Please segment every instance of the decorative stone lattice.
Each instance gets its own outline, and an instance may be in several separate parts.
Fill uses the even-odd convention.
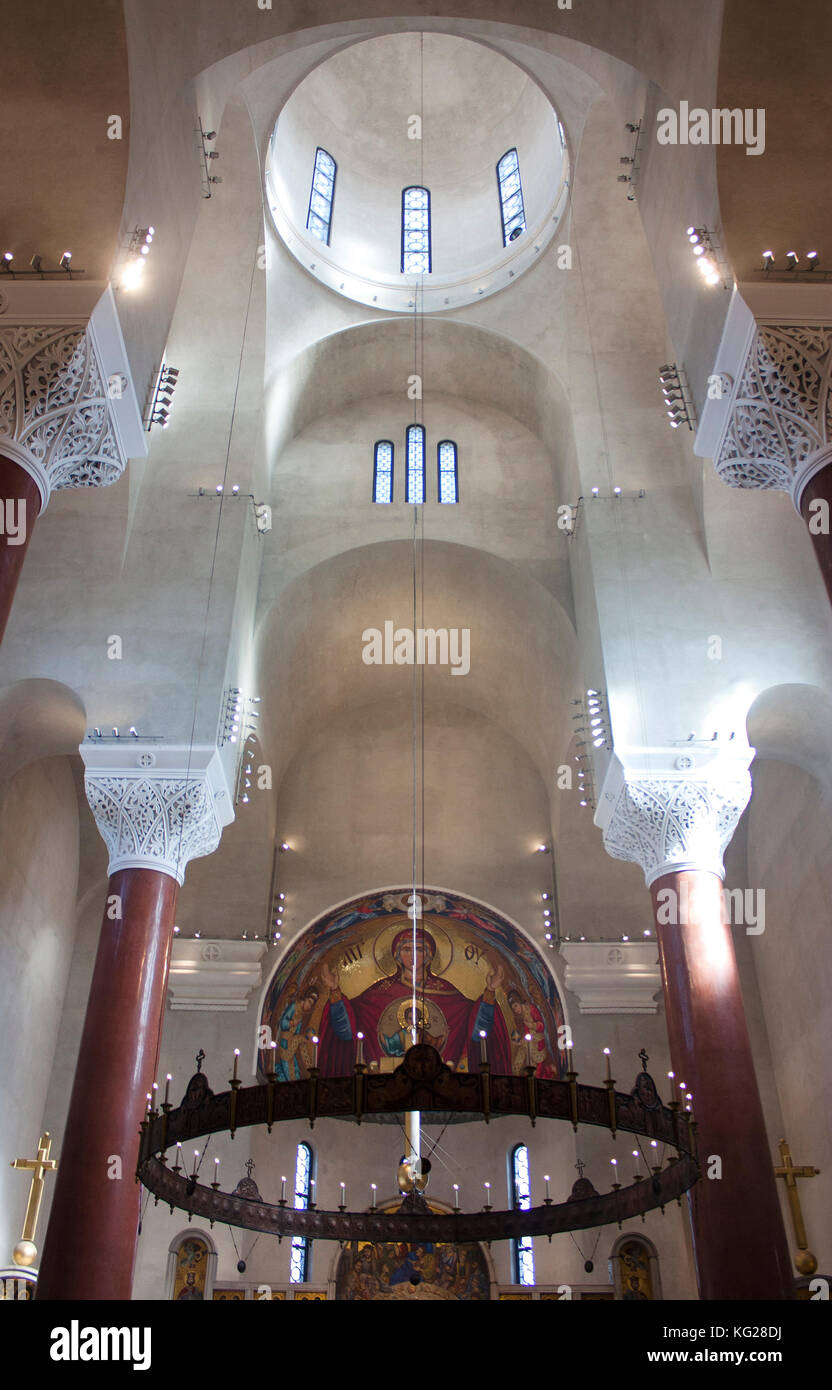
[[[626,777],[604,833],[605,848],[613,857],[637,863],[642,867],[648,886],[665,873],[688,868],[704,869],[724,877],[722,857],[751,794],[750,773],[739,774],[733,768],[730,777],[718,781],[687,776],[646,778]]]
[[[87,771],[85,781],[87,798],[110,855],[109,873],[125,867],[153,867],[170,874],[182,883],[186,866],[191,859],[208,855],[219,847],[221,826],[216,813],[210,786],[204,778],[184,777],[111,776]]]
[[[760,327],[754,336],[733,403],[729,425],[714,465],[722,480],[733,487],[792,491],[794,480],[809,458],[832,442],[832,396],[829,385],[832,374],[832,328],[826,326],[768,325]]]
[[[17,325],[0,328],[0,450],[8,440],[10,456],[26,462],[39,483],[46,504],[50,492],[62,488],[104,486],[119,480],[125,466],[111,420],[108,395],[88,332],[81,327]]]

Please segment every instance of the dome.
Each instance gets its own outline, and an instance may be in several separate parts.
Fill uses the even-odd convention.
[[[266,174],[267,199],[277,231],[292,254],[316,278],[354,301],[400,312],[413,307],[418,289],[420,310],[434,311],[458,307],[503,288],[535,262],[556,231],[568,197],[569,163],[563,128],[553,107],[536,83],[517,65],[479,43],[438,34],[401,33],[354,44],[320,65],[297,87],[282,110],[270,141]],[[426,189],[430,196],[430,274],[403,273],[402,244],[403,189]],[[497,164],[516,150],[522,191],[522,217],[515,202],[502,218]],[[318,223],[318,236],[307,225],[317,151],[326,190],[334,185],[329,226]],[[511,173],[511,158],[500,168],[504,178]]]

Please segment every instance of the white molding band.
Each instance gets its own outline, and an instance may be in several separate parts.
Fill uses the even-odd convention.
[[[115,483],[123,474],[127,460],[113,422],[107,379],[99,362],[91,330],[83,325],[15,324],[0,321],[0,450],[24,468],[37,482],[44,510],[52,491],[65,488],[103,486]]]
[[[177,1011],[245,1012],[253,991],[262,987],[262,960],[267,950],[266,942],[219,939],[188,939],[176,938],[173,943],[168,983],[170,1009]]]
[[[128,745],[126,741],[115,744],[83,743],[80,749],[85,765],[85,786],[88,802],[110,855],[109,874],[128,868],[148,868],[171,874],[181,886],[189,860],[215,852],[225,825],[234,819],[233,801],[217,748],[207,747]]]
[[[617,749],[601,789],[595,821],[603,833],[605,848],[612,857],[640,864],[648,887],[665,874],[687,870],[703,870],[724,878],[723,855],[751,795],[750,763],[755,751],[744,745],[734,748],[632,748]]]
[[[656,940],[640,942],[562,942],[559,951],[565,962],[564,985],[578,996],[580,1015],[619,1014],[657,1014],[659,1005],[656,996],[662,987]]]

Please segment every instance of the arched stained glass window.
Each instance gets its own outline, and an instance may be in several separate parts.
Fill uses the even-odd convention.
[[[402,218],[401,271],[405,274],[423,274],[431,272],[431,222],[430,193],[426,188],[411,186],[402,191]]]
[[[510,1157],[510,1193],[513,1208],[524,1210],[531,1209],[531,1197],[528,1150],[525,1144],[518,1144],[512,1149]],[[527,1236],[512,1242],[513,1277],[516,1284],[527,1286],[535,1283],[533,1238]]]
[[[392,504],[393,496],[394,445],[391,441],[382,440],[375,443],[374,460],[373,503]]]
[[[526,229],[526,223],[518,154],[516,148],[506,152],[497,164],[497,177],[504,245],[507,246]]]
[[[457,503],[459,499],[458,476],[458,453],[456,443],[446,440],[438,443],[438,499],[440,503]]]
[[[425,500],[425,431],[423,426],[414,424],[408,427],[406,437],[407,459],[406,502],[412,504],[422,504]]]
[[[336,173],[337,166],[332,156],[319,146],[316,151],[306,228],[318,239],[325,244],[329,245]]]
[[[299,1210],[306,1210],[309,1206],[313,1161],[312,1147],[307,1142],[301,1142],[297,1148],[296,1170],[294,1194],[294,1209]],[[290,1282],[295,1283],[308,1282],[310,1258],[310,1240],[306,1237],[295,1236],[292,1241],[290,1259]]]

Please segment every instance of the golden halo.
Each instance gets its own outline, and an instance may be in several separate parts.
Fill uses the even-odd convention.
[[[400,1027],[403,1029],[407,1026],[406,1021],[406,1015],[408,1011],[412,1009],[412,999],[409,995],[399,1003],[396,1013],[396,1017]],[[428,1027],[430,1021],[430,1011],[424,1008],[422,1002],[417,999],[416,1012],[416,1026],[419,1028]],[[429,1016],[425,1019],[425,1013]]]
[[[412,920],[405,915],[396,915],[388,920],[373,942],[373,953],[375,961],[382,975],[389,976],[395,975],[398,965],[393,959],[391,947],[393,939],[403,928],[412,927]],[[452,963],[454,951],[452,939],[442,925],[440,919],[431,915],[427,915],[417,919],[417,929],[424,928],[435,940],[437,949],[431,965],[432,973],[437,976],[444,975]]]

